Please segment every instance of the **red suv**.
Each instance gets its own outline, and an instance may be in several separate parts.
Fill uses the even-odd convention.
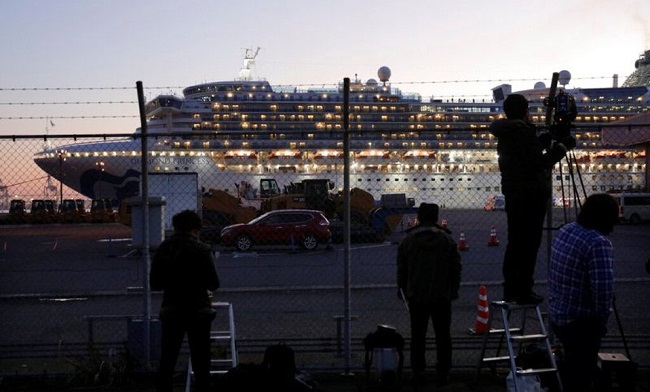
[[[331,233],[329,227],[330,222],[320,211],[304,209],[287,209],[267,212],[246,224],[237,224],[224,227],[220,236],[221,244],[225,246],[233,246],[241,251],[247,251],[255,244],[265,245],[274,244],[282,244],[299,245],[305,249],[310,250],[315,249],[319,243],[329,243],[331,239]]]

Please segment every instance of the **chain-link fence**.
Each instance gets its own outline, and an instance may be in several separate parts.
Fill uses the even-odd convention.
[[[332,155],[311,155],[297,147],[282,153],[258,152],[252,140],[248,149],[213,151],[209,139],[184,138],[179,135],[157,135],[148,141],[148,195],[165,197],[164,208],[150,208],[150,215],[161,216],[159,223],[149,220],[153,237],[171,228],[169,222],[173,212],[185,208],[200,208],[205,224],[202,236],[218,252],[217,267],[223,284],[214,300],[233,303],[238,351],[241,361],[257,361],[266,346],[283,340],[296,348],[298,365],[305,368],[338,369],[362,366],[362,338],[381,324],[390,324],[408,339],[409,325],[406,307],[397,297],[395,279],[395,252],[404,229],[414,224],[416,207],[423,201],[440,204],[440,224],[446,224],[462,247],[463,276],[460,297],[453,305],[454,364],[459,367],[476,367],[482,338],[467,331],[475,326],[479,285],[486,285],[489,300],[501,299],[501,265],[506,242],[506,223],[495,161],[466,168],[460,162],[436,161],[435,156],[416,157],[408,164],[391,163],[390,150],[385,155],[357,156],[350,166],[350,247],[343,240],[344,199],[340,196],[345,184],[340,140],[322,141],[322,149]],[[40,136],[0,138],[3,163],[1,171],[0,282],[0,372],[8,373],[66,372],[82,377],[103,362],[125,369],[135,360],[141,365],[146,357],[142,316],[158,314],[159,292],[148,298],[146,257],[139,221],[131,222],[138,205],[131,198],[140,194],[141,139],[121,136],[64,137]],[[604,351],[623,352],[627,343],[632,357],[643,367],[650,366],[650,275],[645,271],[650,233],[647,223],[618,225],[611,236],[616,252],[617,309],[622,328],[611,318]],[[548,240],[564,222],[573,221],[583,188],[587,194],[618,189],[639,190],[646,186],[646,151],[643,145],[621,149],[616,157],[581,155],[554,173],[554,197],[536,270],[536,291],[545,295]],[[332,244],[305,242],[305,232],[274,233],[276,241],[268,244],[251,232],[252,248],[245,247],[236,239],[226,245],[218,235],[224,226],[234,223],[245,223],[267,210],[314,207],[331,219]],[[158,330],[155,321],[150,328],[152,361],[156,359]],[[429,365],[434,364],[434,338],[430,331]],[[581,171],[569,172],[571,164]],[[597,160],[610,157],[609,164]]]

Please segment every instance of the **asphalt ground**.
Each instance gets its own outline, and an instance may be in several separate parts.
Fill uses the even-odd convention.
[[[140,282],[132,279],[138,273],[108,267],[111,258],[120,258],[130,251],[122,239],[130,234],[129,229],[119,225],[57,226],[40,226],[0,227],[0,236],[3,246],[0,255],[2,275],[0,279],[0,295],[5,303],[13,298],[26,298],[33,294],[40,296],[47,292],[60,290],[64,293],[76,292],[124,290],[124,281]],[[637,304],[650,298],[650,286],[642,268],[637,273],[635,264],[629,263],[621,266],[624,273],[622,280],[631,284],[621,285],[620,304],[626,329],[636,334],[647,332],[649,315],[646,306]],[[56,377],[33,375],[27,378],[3,372],[3,378],[0,382],[0,390],[71,390],[69,386]],[[328,371],[312,373],[314,377],[324,390],[341,391],[368,390],[362,372],[357,371],[352,375]],[[466,369],[459,369],[451,375],[449,386],[436,389],[434,384],[418,389],[413,388],[408,382],[408,372],[404,376],[403,390],[475,390],[474,374]],[[237,262],[240,269],[244,258],[251,257],[251,267],[256,269],[267,259],[281,258],[290,261],[295,255],[280,254],[272,250],[261,250],[254,255],[241,255],[228,250],[222,250],[222,265],[227,267],[230,262]],[[639,227],[621,227],[616,230],[620,237],[615,240],[634,249],[633,245],[648,238],[648,225]],[[470,270],[474,258],[482,258],[488,252],[499,252],[498,248],[477,247],[472,232],[468,231],[472,246],[471,250],[463,255]],[[153,390],[148,376],[120,384],[111,390],[118,391]],[[481,390],[504,390],[504,373],[494,376],[481,377]],[[371,260],[386,252],[386,245],[378,244],[368,248],[365,252]],[[647,390],[647,363],[638,378],[639,390]],[[625,252],[630,250],[621,245],[617,254],[621,260],[627,261],[636,256],[626,256]],[[72,272],[86,277],[71,281],[65,279]],[[476,293],[472,290],[467,301],[474,303]],[[32,266],[40,272],[38,278],[29,272]],[[473,305],[468,311],[470,321],[476,309]],[[177,385],[177,390],[185,390],[182,378]],[[38,250],[37,255],[27,256],[28,251]],[[2,335],[10,335],[8,328],[3,327]],[[108,238],[105,231],[108,226],[111,230]],[[482,232],[476,235],[483,239],[486,234]],[[113,387],[105,385],[101,388],[108,390]],[[97,390],[97,386],[85,390]],[[99,274],[102,278],[91,278]]]

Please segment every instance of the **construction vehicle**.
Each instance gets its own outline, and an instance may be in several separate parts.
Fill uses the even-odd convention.
[[[84,205],[84,201],[80,199],[64,199],[59,206],[58,213],[60,223],[80,223],[86,220],[86,213]]]
[[[285,186],[282,192],[274,178],[260,179],[260,198],[249,183],[237,184],[238,196],[234,196],[224,191],[210,189],[202,196],[202,205],[203,219],[206,227],[203,239],[212,242],[217,242],[220,229],[230,224],[245,223],[266,212],[281,209],[306,208],[320,210],[329,219],[334,241],[342,240],[344,224],[344,193],[334,191],[334,184],[328,179],[308,179]],[[371,194],[359,188],[352,188],[350,192],[350,213],[351,235],[362,237],[371,237],[376,240],[382,240],[387,235],[393,233],[401,222],[403,213],[412,213],[413,204],[403,194],[382,196],[382,201],[391,199],[390,205],[377,204]],[[400,199],[401,204],[394,201]]]
[[[104,198],[102,199],[93,199],[91,203],[89,218],[90,223],[107,223],[116,221],[116,214],[113,209],[112,202],[110,199]]]
[[[28,220],[29,223],[40,224],[57,223],[57,215],[55,205],[56,204],[55,200],[45,199],[34,199],[32,201],[29,215]]]
[[[274,210],[281,209],[307,208],[309,209],[322,210],[329,220],[337,214],[337,205],[338,197],[330,191],[334,190],[334,185],[330,180],[322,179],[309,179],[296,183],[291,183],[285,187],[283,194],[274,194],[262,199],[260,207],[260,214]],[[260,188],[265,187],[268,189],[279,189],[275,179],[262,179],[260,182]],[[341,203],[342,208],[342,199],[340,199]]]
[[[10,201],[9,211],[6,219],[6,223],[13,224],[22,224],[27,223],[27,218],[26,205],[25,200],[21,199],[14,199]]]
[[[15,199],[10,201],[10,207],[8,213],[2,217],[1,223],[6,224],[43,224],[66,223],[104,223],[115,222],[117,218],[117,214],[113,210],[111,199],[96,199],[91,202],[90,212],[86,211],[86,201],[82,199],[65,199],[57,206],[56,200],[46,199],[32,199],[29,210],[27,208],[27,203],[22,199]]]

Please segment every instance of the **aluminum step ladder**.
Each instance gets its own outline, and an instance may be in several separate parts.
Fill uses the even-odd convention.
[[[562,385],[556,363],[540,308],[538,304],[529,304],[521,305],[516,303],[501,301],[492,301],[491,309],[500,311],[502,328],[492,328],[495,316],[493,311],[489,313],[488,326],[489,332],[485,333],[476,374],[476,384],[478,388],[481,369],[487,365],[494,369],[498,363],[508,363],[513,376],[514,390],[518,392],[522,391],[521,377],[537,376],[551,373],[555,374],[558,390],[562,392]],[[517,355],[522,352],[525,344],[543,343],[549,364],[545,367],[523,369],[517,366],[516,359]],[[527,315],[530,310],[534,311],[535,318],[539,325],[535,333],[525,333]],[[485,355],[490,337],[499,337],[499,342],[496,351],[496,355],[492,357],[486,357]],[[500,354],[504,339],[507,345],[507,355]],[[518,327],[511,327],[516,320],[520,323]],[[518,346],[516,351],[515,346]]]
[[[236,367],[238,363],[238,355],[236,343],[235,325],[233,307],[231,303],[227,302],[213,302],[212,306],[217,313],[213,324],[213,328],[210,333],[211,346],[214,356],[214,350],[219,347],[223,348],[221,358],[215,358],[211,359],[210,375],[224,374],[231,369]],[[190,392],[194,374],[192,368],[191,358],[188,363],[185,392]],[[225,312],[227,317],[223,317]]]

